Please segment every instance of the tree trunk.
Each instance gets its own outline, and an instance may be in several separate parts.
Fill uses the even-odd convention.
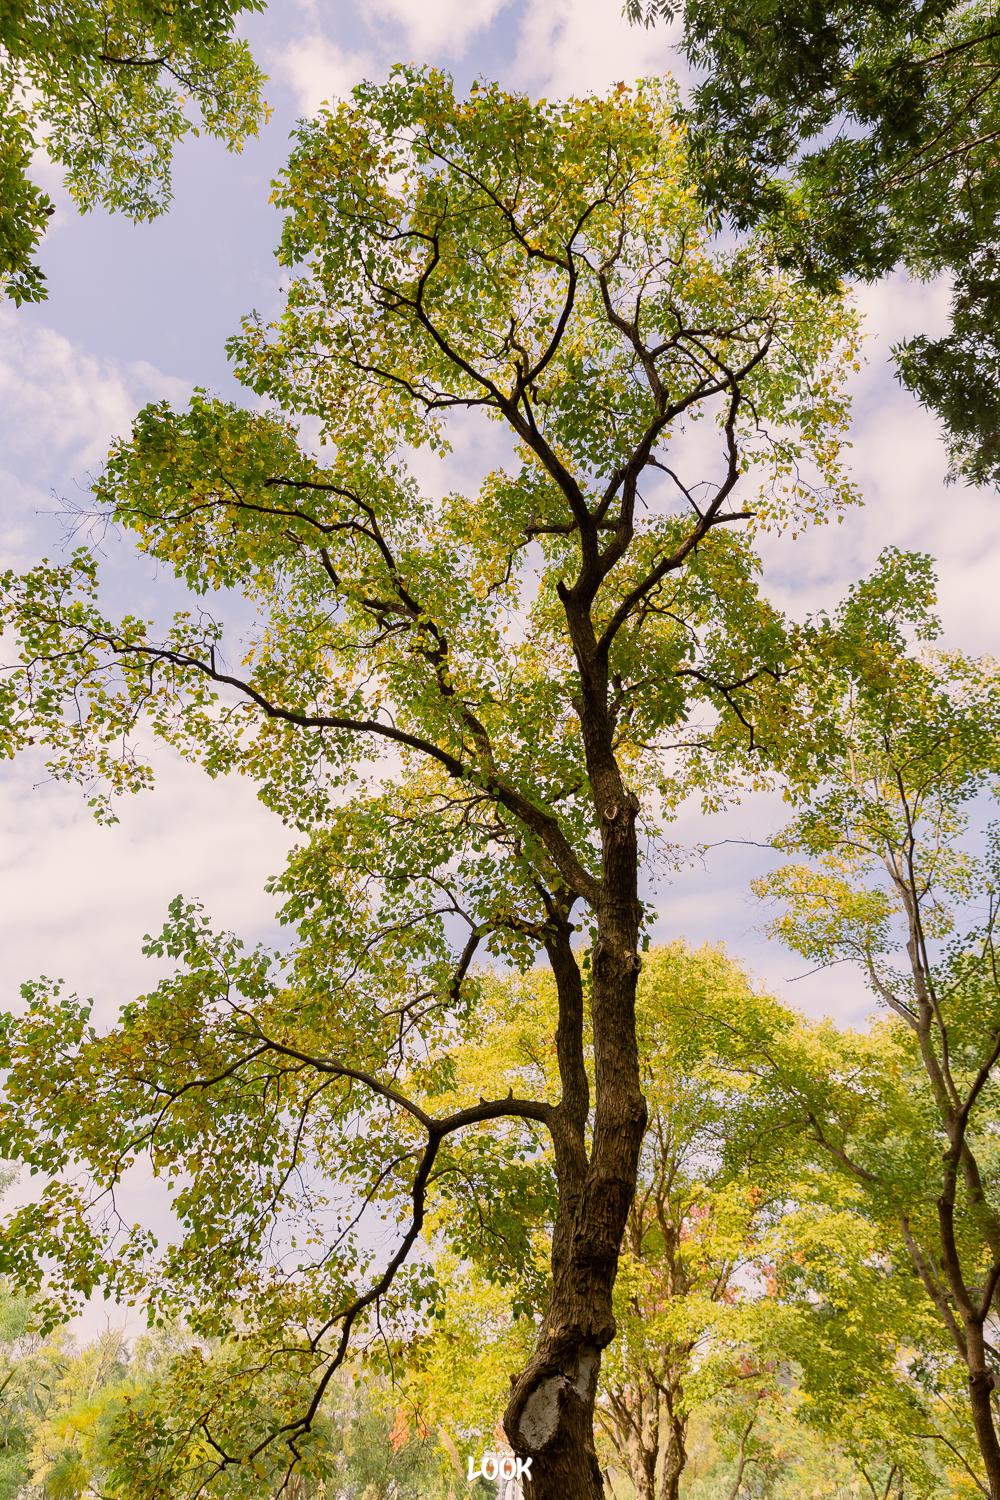
[[[620,796],[601,800],[601,817],[605,880],[597,913],[597,941],[592,954],[590,1012],[594,1047],[595,1095],[593,1139],[589,1162],[583,1148],[578,1067],[582,1065],[582,1029],[579,1061],[574,1055],[576,1008],[581,1001],[564,938],[558,951],[548,948],[559,991],[561,1036],[556,1036],[567,1112],[554,1134],[559,1203],[553,1237],[551,1298],[532,1357],[514,1383],[503,1425],[516,1455],[533,1460],[525,1500],[603,1500],[604,1486],[594,1444],[593,1415],[601,1352],[615,1335],[612,1296],[621,1246],[634,1193],[647,1112],[641,1088],[635,1026],[635,994],[640,963],[637,950],[641,913],[637,892],[636,800],[618,785]],[[573,1023],[567,1024],[563,995]]]
[[[644,1448],[639,1456],[639,1461],[632,1475],[635,1492],[635,1500],[656,1500],[655,1489],[656,1463],[657,1456],[655,1451],[651,1452]]]
[[[634,1491],[635,1500],[656,1500],[656,1475],[659,1451],[659,1393],[637,1384],[604,1390],[608,1408],[602,1424]]]
[[[992,1397],[993,1384],[991,1374],[984,1368],[970,1369],[969,1380],[970,1402],[975,1432],[986,1472],[990,1500],[1000,1500],[1000,1451],[994,1421]]]
[[[668,1417],[668,1432],[661,1478],[659,1500],[679,1500],[681,1478],[687,1461],[686,1444],[686,1421],[672,1414]]]
[[[541,1338],[531,1361],[515,1385],[505,1422],[509,1437],[515,1438],[518,1456],[531,1459],[531,1471],[524,1485],[525,1500],[602,1500],[605,1491],[594,1445],[593,1408],[600,1354],[595,1346],[579,1342],[572,1332],[560,1340],[557,1335]]]

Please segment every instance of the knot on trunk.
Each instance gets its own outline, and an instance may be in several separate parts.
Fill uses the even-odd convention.
[[[634,793],[626,792],[621,801],[606,804],[602,811],[602,818],[607,822],[612,824],[624,817],[627,822],[631,823],[638,813],[640,804]]]
[[[642,967],[642,962],[639,950],[632,948],[613,947],[599,938],[592,951],[592,964],[595,970],[603,966],[613,965],[620,971],[639,973]]]

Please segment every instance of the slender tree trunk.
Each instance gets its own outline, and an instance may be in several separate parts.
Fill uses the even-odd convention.
[[[969,1356],[969,1396],[974,1428],[986,1472],[990,1500],[1000,1500],[1000,1444],[997,1437],[993,1406],[993,1379],[987,1364],[981,1324],[977,1327],[967,1325]]]
[[[517,1456],[533,1460],[525,1500],[601,1500],[605,1490],[594,1444],[593,1415],[601,1353],[615,1335],[612,1296],[621,1245],[634,1192],[647,1111],[641,1089],[635,1026],[635,996],[639,968],[638,945],[641,910],[637,895],[636,801],[617,783],[618,796],[600,798],[604,868],[603,895],[596,912],[598,939],[592,954],[590,1012],[594,1048],[595,1094],[593,1137],[589,1161],[583,1151],[579,1113],[571,1107],[580,1095],[572,1027],[563,1013],[564,988],[571,1011],[578,1002],[565,936],[548,948],[560,993],[560,1031],[557,1041],[566,1109],[554,1134],[560,1202],[553,1237],[551,1298],[531,1360],[515,1381],[504,1419],[505,1431]]]
[[[745,1456],[741,1453],[738,1460],[737,1466],[726,1500],[739,1500],[740,1493],[746,1468],[746,1461]]]
[[[636,1500],[656,1500],[655,1487],[657,1454],[644,1448],[641,1453],[637,1455],[637,1461],[632,1476]]]
[[[686,1441],[686,1420],[671,1412],[668,1418],[667,1442],[664,1451],[664,1458],[661,1476],[659,1500],[679,1500],[681,1479],[687,1462]]]
[[[987,1478],[990,1500],[1000,1500],[1000,1452],[993,1420],[992,1399],[992,1377],[985,1371],[976,1371],[969,1374],[970,1405],[978,1444],[982,1455]]]
[[[659,1406],[658,1393],[637,1384],[604,1391],[609,1405],[602,1424],[634,1491],[635,1500],[656,1500],[656,1475],[659,1452]]]
[[[1000,1451],[993,1402],[993,1375],[986,1356],[983,1327],[988,1308],[976,1307],[970,1293],[955,1231],[958,1172],[965,1181],[969,1214],[991,1252],[995,1268],[1000,1264],[1000,1220],[987,1199],[978,1163],[968,1139],[971,1114],[978,1090],[998,1060],[1000,1041],[995,1034],[982,1061],[979,1082],[971,1093],[963,1093],[958,1087],[949,1062],[948,1034],[936,996],[913,865],[913,838],[910,809],[903,797],[910,843],[905,849],[886,856],[883,863],[902,900],[910,927],[906,947],[917,1004],[917,1016],[894,1001],[890,992],[882,991],[917,1036],[923,1066],[951,1147],[945,1156],[943,1189],[937,1203],[941,1251],[940,1263],[952,1302],[902,1219],[903,1234],[916,1270],[966,1363],[972,1420],[987,1479],[990,1500],[1000,1500]],[[1000,1310],[1000,1280],[991,1273],[990,1304]]]
[[[748,1422],[741,1435],[738,1449],[736,1470],[726,1500],[738,1500],[739,1495],[748,1464],[753,1461],[747,1459],[747,1444],[757,1419],[757,1409],[754,1409]]]

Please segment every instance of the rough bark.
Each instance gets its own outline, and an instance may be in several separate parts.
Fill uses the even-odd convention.
[[[591,959],[590,1017],[595,1089],[590,1153],[586,1153],[587,1114],[580,1115],[578,1073],[583,1066],[581,1013],[579,1036],[565,1023],[566,1011],[575,1019],[580,998],[566,931],[549,951],[558,990],[563,1045],[558,1054],[563,1092],[554,1133],[559,1202],[553,1238],[551,1298],[533,1355],[515,1382],[503,1423],[515,1453],[533,1460],[526,1500],[599,1500],[605,1491],[593,1440],[594,1403],[601,1353],[616,1333],[611,1298],[633,1197],[648,1113],[641,1086],[635,1018],[642,908],[638,896],[637,799],[625,783],[615,753],[615,725],[609,697],[608,655],[614,632],[608,625],[598,640],[591,611],[602,585],[628,550],[633,534],[636,476],[648,456],[643,451],[620,477],[622,496],[618,520],[603,551],[600,531],[577,483],[557,472],[580,535],[581,567],[573,586],[558,585],[579,675],[579,692],[573,703],[579,722],[595,826],[601,836],[602,878],[588,888],[586,897],[597,928]]]
[[[622,1238],[635,1187],[638,1159],[646,1118],[635,1053],[634,1002],[637,969],[634,939],[623,962],[621,949],[598,948],[594,956],[592,1014],[595,1037],[597,1095],[593,1145],[585,1170],[576,1181],[571,1149],[557,1150],[557,1171],[562,1157],[570,1160],[566,1189],[560,1172],[560,1204],[553,1238],[551,1299],[532,1358],[515,1383],[503,1424],[516,1454],[533,1460],[531,1478],[526,1488],[526,1500],[598,1500],[605,1492],[594,1445],[593,1412],[601,1352],[615,1335],[612,1296]]]
[[[687,1461],[686,1441],[687,1431],[686,1419],[675,1412],[668,1412],[667,1417],[667,1439],[665,1445],[658,1500],[679,1500],[681,1480]]]
[[[561,1036],[556,1039],[564,1094],[554,1132],[559,1204],[553,1236],[551,1298],[531,1360],[515,1381],[503,1423],[514,1452],[533,1461],[526,1500],[600,1500],[605,1490],[593,1439],[594,1404],[601,1353],[615,1334],[612,1297],[621,1246],[634,1193],[647,1112],[641,1088],[635,1026],[635,1003],[641,911],[637,894],[638,855],[635,828],[637,802],[623,789],[613,762],[603,782],[612,796],[596,796],[600,809],[604,863],[603,889],[597,912],[597,941],[592,956],[590,1016],[594,1050],[595,1098],[592,1144],[588,1160],[585,1148],[586,1101],[581,1101],[582,1035],[582,988],[565,931],[548,948],[559,992]]]
[[[978,1445],[983,1459],[990,1500],[1000,1500],[1000,1445],[997,1438],[993,1407],[993,1379],[987,1365],[981,1325],[977,1330],[970,1330],[969,1371],[968,1381],[971,1412]]]
[[[633,1472],[633,1483],[635,1490],[636,1500],[655,1500],[656,1454],[644,1448],[639,1456],[639,1462]]]

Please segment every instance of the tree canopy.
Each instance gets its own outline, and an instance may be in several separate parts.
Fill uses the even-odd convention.
[[[1000,200],[1000,32],[994,7],[979,0],[913,0],[851,4],[843,0],[751,0],[750,5],[699,0],[629,0],[626,9],[634,20],[681,19],[683,48],[696,73],[688,119],[707,202],[740,228],[759,221],[769,223],[786,255],[821,283],[844,275],[875,279],[901,264],[918,277],[947,273],[952,283],[952,327],[944,337],[917,334],[896,350],[900,378],[944,420],[954,471],[979,483],[1000,480],[1000,289],[996,229]]]
[[[103,612],[93,553],[3,577],[3,616],[22,653],[0,688],[4,750],[46,747],[54,773],[84,782],[103,817],[111,794],[149,784],[140,735],[151,731],[213,774],[242,772],[302,838],[276,883],[288,942],[274,952],[245,948],[182,898],[149,948],[175,971],[98,1030],[88,1004],[45,980],[27,986],[25,1015],[4,1021],[4,1149],[45,1174],[40,1199],[15,1213],[4,1236],[6,1262],[30,1283],[50,1257],[57,1302],[103,1284],[165,1316],[183,1307],[200,1333],[229,1336],[237,1303],[246,1371],[266,1358],[278,1393],[267,1411],[242,1399],[238,1368],[189,1388],[175,1419],[198,1412],[211,1435],[203,1486],[247,1459],[264,1486],[298,1465],[347,1342],[434,1300],[426,1266],[412,1253],[436,1204],[504,1205],[504,1183],[548,1140],[555,1168],[550,1264],[533,1350],[513,1385],[504,1425],[519,1455],[545,1454],[530,1485],[533,1498],[602,1493],[591,1424],[600,1354],[614,1335],[613,1288],[647,1120],[634,1008],[645,917],[639,894],[640,849],[693,784],[710,799],[798,753],[805,700],[790,671],[821,655],[826,627],[789,624],[763,595],[754,537],[839,515],[857,499],[840,456],[856,324],[844,302],[775,267],[766,243],[712,247],[668,89],[650,84],[568,103],[534,103],[490,85],[461,98],[442,74],[404,69],[302,127],[276,197],[286,216],[280,256],[289,273],[284,310],[272,326],[251,318],[231,346],[240,375],[268,408],[231,406],[199,392],[186,409],[147,407],[96,483],[100,509],[195,597],[168,625]],[[557,993],[557,1081],[534,1093],[507,1074],[483,1095],[455,1075],[456,1028],[484,1001],[483,963],[529,968],[543,952]],[[114,1218],[114,1185],[141,1155],[172,1185],[178,1232],[162,1247]],[[500,424],[508,455],[480,478],[478,420]],[[413,448],[453,466],[436,494],[407,470]],[[891,570],[872,584],[873,628],[900,583]],[[317,419],[324,447],[310,452],[296,428],[301,414]],[[396,1228],[378,1255],[362,1224]]]
[[[241,13],[263,9],[263,0],[178,0],[169,6],[150,0],[7,0],[0,11],[0,291],[17,303],[39,300],[45,296],[44,277],[35,256],[53,209],[52,201],[32,176],[32,157],[41,148],[64,173],[68,190],[81,211],[103,205],[138,220],[154,217],[170,200],[170,172],[174,149],[185,136],[202,130],[237,150],[255,132],[262,114],[261,77],[245,43],[232,34]]]
[[[824,747],[818,780],[789,794],[799,802],[799,816],[775,841],[777,849],[800,856],[761,882],[760,890],[780,903],[773,930],[812,962],[856,964],[894,1021],[863,1040],[830,1035],[827,1063],[808,1057],[794,1090],[822,1153],[868,1198],[871,1210],[906,1251],[947,1336],[968,1399],[991,1496],[1000,1492],[1000,1428],[993,1395],[999,1364],[993,1331],[1000,1306],[1000,1208],[996,1188],[997,1061],[1000,1056],[1000,986],[995,945],[1000,897],[995,795],[1000,762],[1000,682],[995,661],[928,649],[938,626],[926,601],[895,623],[898,649],[888,657],[877,648],[856,654],[849,669],[832,673],[828,687],[839,703],[840,744],[832,758]],[[863,585],[845,607],[845,621],[863,605]]]

